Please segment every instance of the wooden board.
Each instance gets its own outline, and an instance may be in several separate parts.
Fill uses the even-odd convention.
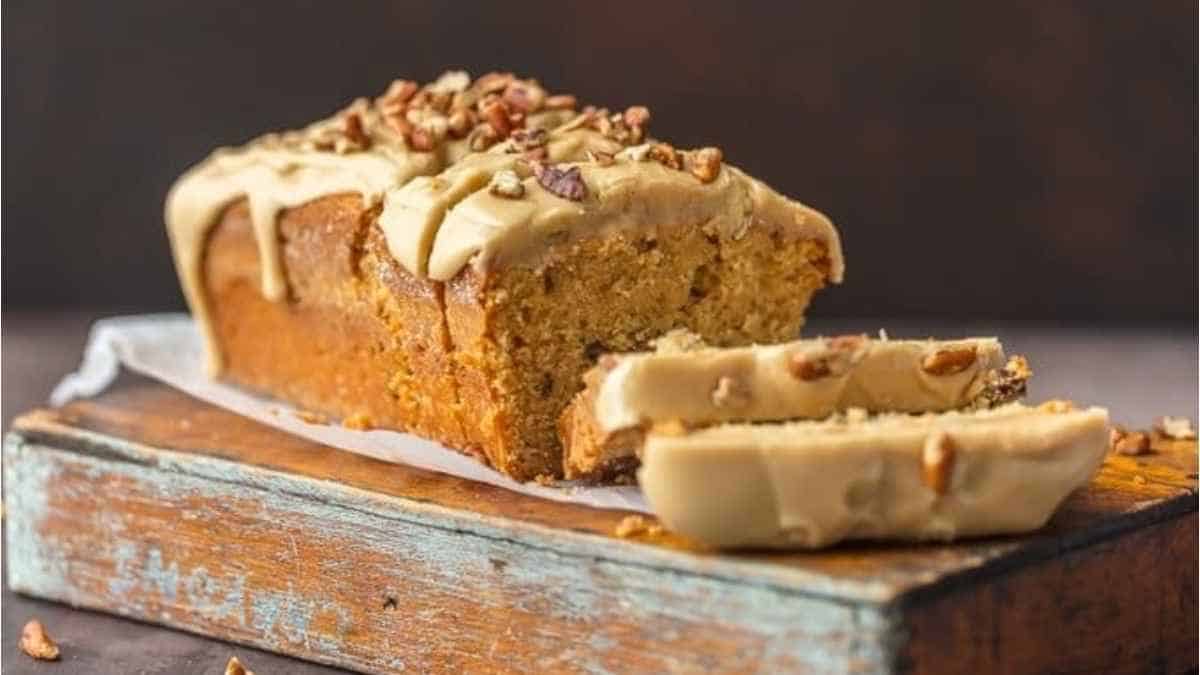
[[[550,502],[467,481],[359,457],[270,429],[158,385],[138,383],[61,409],[35,411],[17,420],[4,445],[4,472],[9,585],[18,592],[138,618],[360,671],[626,671],[995,672],[1059,671],[1174,672],[1197,665],[1197,508],[1195,443],[1164,444],[1143,458],[1111,457],[1091,485],[1072,496],[1045,530],[1031,536],[923,546],[855,545],[817,553],[716,553],[671,536],[629,540],[613,536],[624,514]]]

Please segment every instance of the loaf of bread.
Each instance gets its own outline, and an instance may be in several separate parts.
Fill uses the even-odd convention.
[[[1070,492],[1088,481],[1107,452],[1108,414],[1101,407],[1080,410],[1061,400],[1031,408],[1016,403],[986,411],[933,413],[917,416],[890,413],[868,418],[861,411],[838,415],[828,420],[774,424],[724,424],[688,432],[679,425],[659,425],[646,437],[638,483],[654,510],[668,529],[716,547],[815,548],[848,539],[948,540],[958,537],[1025,532],[1041,527]]]
[[[571,95],[551,95],[535,82],[496,72],[475,80],[457,71],[423,87],[400,79],[375,101],[361,99],[332,117],[300,130],[264,136],[239,148],[221,149],[182,176],[167,198],[166,221],[183,290],[208,347],[210,370],[216,375],[312,411],[421,435],[474,455],[518,480],[561,475],[563,463],[556,421],[600,353],[644,350],[652,339],[673,328],[685,327],[713,345],[730,346],[795,338],[813,292],[842,278],[843,262],[837,233],[824,215],[784,197],[725,162],[716,147],[684,152],[648,136],[649,111],[637,105],[620,112],[578,106]]]
[[[675,332],[656,343],[656,351],[606,356],[584,378],[586,385],[567,408],[559,423],[564,446],[564,471],[567,478],[595,481],[630,480],[636,468],[644,430],[657,423],[671,422],[693,427],[736,421],[753,422],[824,418],[836,412],[857,408],[870,412],[924,413],[964,408],[987,408],[1022,397],[1030,371],[1023,357],[1014,357],[1006,364],[1000,342],[993,337],[952,340],[887,340],[858,335],[799,340],[780,344],[729,348],[707,348],[699,336]]]

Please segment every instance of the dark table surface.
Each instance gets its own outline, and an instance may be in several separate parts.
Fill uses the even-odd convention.
[[[1033,400],[1058,397],[1109,407],[1115,422],[1131,426],[1149,426],[1155,417],[1168,414],[1197,418],[1198,355],[1196,325],[1151,325],[1039,323],[1004,321],[902,321],[813,319],[806,331],[808,335],[869,331],[885,326],[893,337],[1000,335],[1008,352],[1028,355],[1036,373],[1029,393]],[[73,609],[16,595],[5,586],[2,597],[3,615],[2,660],[4,673],[118,674],[157,673],[180,675],[222,673],[228,658],[235,654],[258,675],[336,673],[341,671],[206,638],[92,612]],[[77,365],[92,320],[112,313],[93,310],[51,313],[5,312],[0,320],[3,353],[0,410],[5,430],[18,413],[42,404],[57,379]],[[33,616],[39,618],[62,647],[62,661],[57,664],[34,662],[16,647],[22,624]]]

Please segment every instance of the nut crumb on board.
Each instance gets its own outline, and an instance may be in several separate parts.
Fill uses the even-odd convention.
[[[1128,431],[1121,427],[1115,425],[1110,432],[1110,450],[1119,455],[1136,456],[1146,454],[1151,451],[1151,440],[1149,434],[1138,431]]]
[[[641,515],[629,515],[622,519],[617,525],[614,532],[617,537],[624,538],[629,538],[643,535],[652,537],[662,535],[664,532],[662,525],[655,520]]]
[[[1191,440],[1197,438],[1197,433],[1191,421],[1185,417],[1162,416],[1156,420],[1154,426],[1154,431],[1164,437],[1174,440]]]
[[[363,431],[370,430],[374,428],[371,418],[367,415],[363,413],[356,413],[347,417],[342,420],[342,426],[349,429]]]
[[[231,656],[225,667],[224,675],[254,675],[253,671],[248,670],[239,660],[236,656]]]
[[[41,622],[36,619],[31,619],[24,626],[22,630],[19,645],[24,652],[34,659],[51,661],[58,660],[60,656],[60,650],[56,643],[50,638]]]
[[[328,418],[323,414],[305,410],[298,410],[294,412],[294,416],[298,419],[309,424],[327,424]]]

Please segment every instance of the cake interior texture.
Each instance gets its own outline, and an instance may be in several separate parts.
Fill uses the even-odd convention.
[[[278,231],[289,297],[281,303],[264,298],[259,286],[260,263],[246,203],[229,206],[210,235],[205,254],[205,291],[212,300],[213,326],[225,357],[225,378],[335,418],[365,420],[369,425],[410,431],[475,455],[518,480],[562,476],[562,450],[557,431],[558,416],[582,386],[582,376],[602,353],[639,350],[672,328],[685,327],[718,346],[776,342],[797,336],[811,295],[830,277],[830,255],[824,241],[792,236],[775,227],[751,227],[736,237],[706,229],[705,223],[666,223],[634,233],[611,232],[564,241],[552,247],[539,263],[480,272],[468,266],[446,283],[413,277],[391,257],[376,221],[377,209],[366,208],[358,194],[341,194],[322,198],[283,212]]]

